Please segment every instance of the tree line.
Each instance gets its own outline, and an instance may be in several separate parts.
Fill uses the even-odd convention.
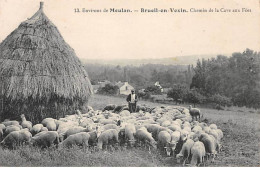
[[[126,66],[122,67],[118,65],[117,66],[109,65],[85,64],[85,68],[89,75],[92,85],[98,84],[98,82],[103,80],[107,80],[113,83],[119,81],[123,82],[127,81],[137,89],[142,89],[154,85],[156,81],[159,81],[161,86],[164,88],[169,88],[175,83],[186,84],[184,85],[189,86],[191,82],[193,74],[194,74],[193,69],[191,65],[173,65],[151,64],[146,64],[139,66]]]
[[[173,98],[176,102],[201,103],[212,103],[216,104],[216,107],[236,105],[256,108],[260,108],[260,52],[256,52],[247,48],[243,53],[235,52],[230,57],[222,55],[219,55],[214,58],[198,60],[195,66],[191,65],[171,65],[151,64],[147,64],[139,66],[124,66],[126,67],[107,65],[100,65],[86,64],[85,67],[93,84],[97,84],[98,81],[104,80],[108,80],[112,82],[122,81],[127,81],[137,89],[147,89],[139,95],[149,98],[150,94],[160,94],[159,90],[153,87],[155,82],[159,81],[162,87],[171,89],[167,93],[168,97]]]
[[[195,74],[194,75],[191,82],[190,89],[196,89],[199,93],[207,98],[213,98],[217,96],[222,96],[223,98],[230,99],[231,103],[237,106],[244,106],[256,108],[260,108],[260,52],[256,52],[247,48],[243,53],[237,52],[233,53],[230,57],[219,55],[216,58],[198,60],[196,67],[194,69]]]

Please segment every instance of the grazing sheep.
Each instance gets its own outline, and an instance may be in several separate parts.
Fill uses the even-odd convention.
[[[80,121],[79,126],[84,127],[89,126],[94,124],[94,121],[92,119],[83,117]]]
[[[169,126],[168,127],[169,129],[173,131],[181,131],[182,130],[180,126],[175,124],[174,125],[172,124]]]
[[[17,121],[5,121],[1,123],[4,124],[6,127],[12,125],[19,125],[19,122]]]
[[[180,139],[176,145],[176,147],[174,151],[175,154],[178,154],[180,152],[183,145],[187,140],[188,138],[189,140],[189,132],[184,130],[183,130],[180,132],[181,136],[180,134]]]
[[[170,124],[179,126],[182,125],[178,122],[180,121],[175,121],[177,120],[171,122],[173,123]]]
[[[192,127],[186,126],[182,129],[182,130],[190,132],[192,131],[191,128]]]
[[[207,127],[203,127],[203,131],[206,133],[209,133],[211,129],[210,127],[206,126]]]
[[[5,137],[1,143],[1,145],[6,146],[10,148],[14,148],[15,146],[20,145],[27,142],[31,142],[30,141],[32,137],[31,133],[27,130],[18,130],[20,131],[15,131],[11,132]]]
[[[163,127],[167,127],[171,125],[171,121],[167,120],[161,123],[162,128]]]
[[[109,119],[100,119],[99,122],[100,123],[104,125],[109,124],[115,124],[115,125],[118,123],[113,120]]]
[[[79,132],[81,133],[74,134],[69,136],[69,137],[59,144],[59,148],[62,147],[70,148],[71,147],[75,145],[82,146],[85,148],[88,148],[89,144],[88,142],[90,137],[90,135],[86,132]]]
[[[208,126],[205,122],[200,122],[199,125],[203,130],[204,127],[208,127]]]
[[[134,137],[136,134],[136,127],[132,124],[127,124],[125,127],[125,137],[126,141],[128,141],[130,146],[132,147],[134,145],[135,141],[135,137]]]
[[[166,129],[171,130],[169,129],[156,124],[145,124],[144,127],[146,128],[148,132],[152,134],[152,137],[156,140],[157,140],[158,135],[160,131],[164,130],[168,130]]]
[[[203,143],[199,141],[197,141],[197,143],[196,141],[191,149],[191,156],[192,154],[191,162],[191,166],[197,166],[195,165],[199,166],[202,163],[204,163],[204,158],[206,154],[205,147]]]
[[[217,130],[213,129],[211,129],[208,134],[214,136],[214,138],[218,141],[220,141],[219,136]]]
[[[114,107],[116,108],[112,111],[115,113],[118,113],[124,110],[129,110],[127,105],[123,105],[121,106]]]
[[[183,160],[183,166],[184,166],[186,162],[190,155],[192,146],[194,145],[194,141],[191,139],[187,139],[187,141],[183,144],[180,152],[176,155],[177,161],[179,164],[181,159]]]
[[[82,132],[90,132],[90,129],[86,128],[84,128],[79,126],[77,127],[72,127],[67,130],[64,135],[64,139],[65,139],[71,135],[72,135]]]
[[[216,151],[217,147],[217,143],[214,137],[205,133],[203,135],[202,133],[199,139],[199,141],[200,141],[204,144],[207,157],[211,157],[210,156],[212,157],[212,162],[214,162],[214,159],[217,152]]]
[[[59,140],[59,134],[55,131],[45,131],[41,132],[37,134],[33,137],[32,136],[31,144],[34,145],[39,146],[43,148],[49,147],[55,144],[58,145],[60,141]]]
[[[118,136],[118,131],[114,129],[111,129],[107,130],[101,133],[99,137],[98,136],[98,141],[97,145],[98,149],[102,149],[105,144],[106,148],[107,150],[107,145],[112,144],[117,144],[119,143]]]
[[[183,124],[181,126],[182,128],[187,127],[191,127],[191,124],[188,122],[187,121],[183,122]]]
[[[40,131],[40,132],[47,131],[49,130],[45,127],[42,127]]]
[[[198,121],[199,120],[200,122],[201,114],[200,110],[196,108],[192,108],[191,104],[189,107],[190,116],[191,114],[192,118],[192,122],[193,121],[195,117],[196,121]]]
[[[180,119],[179,119],[174,120],[179,123],[180,126],[182,124],[182,120]]]
[[[119,115],[122,117],[126,117],[131,115],[131,113],[127,110],[121,110],[123,111],[119,112]]]
[[[107,110],[108,111],[113,110],[117,107],[116,106],[115,104],[110,104],[106,106],[105,106],[103,110],[102,109],[103,112]]]
[[[33,126],[31,132],[33,136],[38,133],[42,131],[40,130],[44,127],[43,126],[42,124],[37,124]]]
[[[101,128],[105,131],[106,130],[113,129],[117,129],[115,130],[119,131],[119,127],[117,125],[113,124],[107,124],[105,125]]]
[[[4,136],[3,129],[0,128],[0,140],[1,142]]]
[[[174,150],[175,152],[177,145],[178,147],[178,143],[180,142],[181,133],[179,131],[175,131],[171,133],[171,140],[170,145],[171,153],[175,154],[173,153],[175,153]]]
[[[212,124],[209,126],[211,129],[215,129],[216,130],[217,129],[217,125],[216,124]]]
[[[196,132],[195,133],[198,131],[202,131],[202,128],[199,126],[197,125],[192,128],[192,132]]]
[[[45,126],[48,130],[49,131],[56,131],[57,130],[57,126],[55,122],[56,119],[50,118],[45,118],[42,122],[43,126]]]
[[[97,140],[101,133],[101,131],[95,130],[96,131],[88,132],[88,133],[90,136],[89,141],[88,141],[90,146],[95,146],[97,142]]]
[[[22,128],[28,128],[31,132],[32,126],[32,122],[26,120],[25,116],[23,113],[21,116],[22,121],[21,124]]]
[[[147,129],[141,128],[138,130],[137,129],[136,136],[138,142],[144,142],[142,143],[147,144],[149,145],[149,149],[150,151],[150,146],[151,146],[156,149],[157,148],[156,145],[157,143],[152,136],[153,135],[146,130]]]
[[[0,129],[5,130],[6,126],[5,125],[0,123]]]
[[[161,131],[158,135],[158,148],[161,148],[163,150],[165,149],[167,157],[168,155],[169,157],[171,153],[171,149],[169,145],[170,145],[171,139],[171,135],[166,131]]]
[[[218,133],[218,137],[219,143],[223,137],[223,133],[221,129],[217,129],[216,132]]]
[[[10,133],[14,131],[20,131],[21,129],[22,128],[16,125],[10,125],[6,127],[4,134],[6,136]]]

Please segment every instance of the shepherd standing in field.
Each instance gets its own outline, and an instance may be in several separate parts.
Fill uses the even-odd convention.
[[[136,112],[137,100],[137,95],[136,95],[134,90],[131,90],[131,93],[128,95],[126,100],[127,100],[129,108],[130,113]]]

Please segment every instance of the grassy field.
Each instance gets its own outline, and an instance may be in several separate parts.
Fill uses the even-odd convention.
[[[93,166],[97,167],[102,166],[125,166],[123,167],[132,166],[138,167],[171,166],[181,166],[172,158],[166,157],[162,155],[157,151],[153,151],[150,155],[147,150],[143,148],[135,148],[126,150],[121,148],[113,151],[101,151],[97,152],[85,151],[79,148],[76,148],[68,150],[59,150],[55,149],[41,150],[37,148],[32,148],[27,146],[16,150],[11,150],[0,148],[0,166]],[[224,138],[222,142],[223,147],[223,151],[218,154],[215,163],[211,163],[206,166],[260,166],[259,142],[260,136],[260,115],[259,111],[242,108],[237,108],[229,108],[230,111],[220,111],[204,108],[200,108],[205,117],[210,123],[214,123],[224,131]],[[108,104],[126,104],[125,99],[123,98],[96,95],[92,97],[89,103],[94,109],[101,109]],[[167,105],[165,104],[161,104],[144,101],[140,101],[139,104],[145,104],[149,106],[156,106]]]

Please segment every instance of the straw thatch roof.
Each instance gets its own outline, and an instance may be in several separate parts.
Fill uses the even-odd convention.
[[[74,51],[64,40],[56,27],[47,17],[43,11],[43,3],[41,3],[40,8],[31,18],[21,23],[18,28],[13,31],[0,45],[0,114],[1,118],[9,118],[23,113],[35,120],[48,116],[56,117],[60,117],[86,104],[92,92],[92,87],[88,75],[79,59],[77,57]]]

